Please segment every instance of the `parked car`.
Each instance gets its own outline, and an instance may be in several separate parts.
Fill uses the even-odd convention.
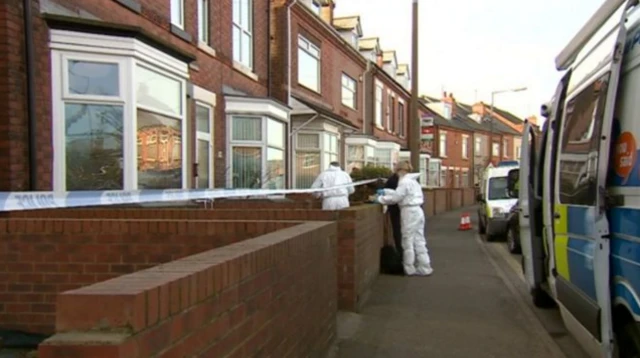
[[[519,201],[513,205],[508,214],[506,236],[506,242],[508,250],[513,254],[520,254],[521,252],[520,232],[519,219]]]

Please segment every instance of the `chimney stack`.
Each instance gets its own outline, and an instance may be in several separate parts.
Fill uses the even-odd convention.
[[[330,25],[333,26],[334,12],[335,5],[334,0],[326,0],[321,2],[321,6],[320,15],[322,19]]]

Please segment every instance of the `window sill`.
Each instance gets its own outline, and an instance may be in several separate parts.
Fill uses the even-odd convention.
[[[142,9],[142,7],[138,0],[115,0],[115,2],[138,14],[140,14]]]
[[[380,130],[384,131],[384,127],[380,125],[376,124],[375,123],[375,127]]]
[[[251,69],[244,65],[234,60],[233,64],[233,68],[237,71],[250,78],[255,81],[259,81],[259,78]]]
[[[217,55],[216,50],[211,47],[207,44],[205,42],[199,41],[198,44],[198,49],[199,49],[205,53],[213,57],[216,57]]]
[[[321,91],[318,89],[314,89],[303,84],[299,82],[298,81],[298,85],[302,88],[313,93],[317,95],[322,95]]]
[[[171,33],[175,35],[185,41],[191,43],[192,41],[192,36],[188,33],[176,25],[172,23],[171,26]]]
[[[357,109],[356,108],[346,104],[342,103],[341,103],[343,108],[353,111],[353,112],[357,112]]]

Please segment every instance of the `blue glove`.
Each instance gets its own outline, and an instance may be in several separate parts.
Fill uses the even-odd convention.
[[[376,193],[379,196],[384,196],[385,194],[385,190],[383,189],[378,189]]]

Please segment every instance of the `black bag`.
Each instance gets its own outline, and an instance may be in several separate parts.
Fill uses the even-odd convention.
[[[380,254],[380,267],[381,273],[385,274],[394,275],[404,275],[404,271],[402,261],[402,257],[396,250],[394,246],[386,245],[381,248]]]

